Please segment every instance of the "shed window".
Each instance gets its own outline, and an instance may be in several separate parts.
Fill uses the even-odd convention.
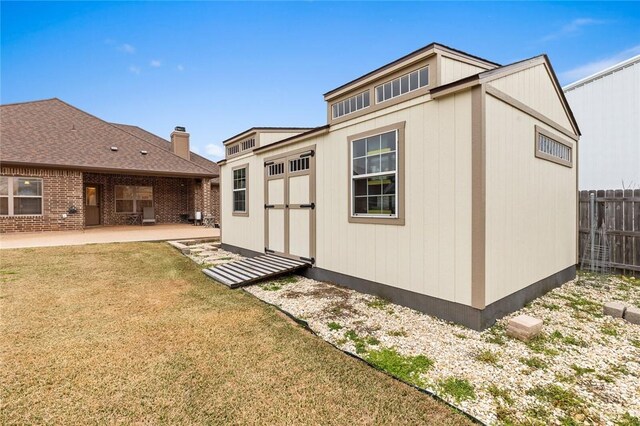
[[[428,67],[425,67],[406,74],[376,87],[376,103],[380,103],[404,94],[418,89],[427,86],[429,83]]]
[[[276,163],[268,165],[268,176],[275,176],[280,175],[284,173],[284,163],[280,162],[281,163]]]
[[[43,208],[43,199],[42,194],[43,182],[41,178],[18,177],[3,177],[0,177],[0,215],[41,215]]]
[[[562,141],[562,139],[552,134],[539,126],[536,126],[535,131],[535,156],[539,158],[560,164],[568,167],[572,167],[572,146],[570,142]]]
[[[310,162],[309,157],[305,157],[301,158],[292,160],[289,161],[289,172],[292,173],[308,170],[310,167]]]
[[[153,207],[153,187],[149,186],[115,185],[115,207],[116,213],[139,213],[143,212],[144,207]]]
[[[366,108],[370,106],[370,98],[369,91],[365,91],[339,102],[332,104],[332,115],[334,119],[357,111]]]
[[[351,212],[353,216],[397,217],[398,207],[398,189],[397,185],[398,155],[398,129],[383,133],[372,135],[364,138],[351,141],[351,152],[352,172],[351,181],[352,189]]]
[[[243,167],[233,170],[233,213],[247,213],[247,167]]]

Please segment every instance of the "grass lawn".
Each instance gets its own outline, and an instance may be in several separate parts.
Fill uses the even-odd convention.
[[[346,355],[296,325],[275,310],[242,291],[232,291],[207,279],[193,262],[164,243],[133,243],[0,251],[0,424],[53,423],[57,424],[98,423],[126,423],[345,424],[349,423],[444,424],[470,424],[466,418],[444,405]]]

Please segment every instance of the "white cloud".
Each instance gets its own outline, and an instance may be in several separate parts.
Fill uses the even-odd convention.
[[[177,70],[180,71],[184,71],[184,66],[181,64],[180,63],[177,67]]]
[[[128,68],[131,73],[138,75],[141,73],[141,69],[140,67],[135,65],[132,65]]]
[[[224,148],[222,145],[213,143],[212,144],[208,144],[205,148],[205,150],[206,154],[216,160],[222,159],[224,156]]]
[[[150,62],[150,66],[156,68],[160,67],[161,65],[161,61],[159,60],[151,60]]]
[[[634,56],[640,54],[640,45],[637,45],[608,57],[580,65],[574,68],[560,73],[560,78],[563,82],[563,84],[568,84],[574,82],[610,67]]]
[[[119,51],[129,54],[134,54],[136,51],[135,47],[127,43],[121,44],[118,48]]]
[[[542,38],[542,41],[549,41],[563,37],[568,36],[574,35],[580,32],[583,27],[603,24],[608,23],[608,21],[589,18],[577,18],[566,24],[559,30],[555,32],[548,34]]]

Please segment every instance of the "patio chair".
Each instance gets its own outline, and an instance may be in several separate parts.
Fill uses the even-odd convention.
[[[143,210],[142,225],[149,223],[155,224],[156,222],[156,218],[155,214],[154,207],[144,207]]]

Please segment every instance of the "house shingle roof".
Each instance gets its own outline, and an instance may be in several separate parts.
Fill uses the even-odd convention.
[[[171,152],[171,142],[137,126],[117,123],[110,123],[115,126],[137,137],[145,140],[155,145]],[[193,152],[190,152],[190,161],[201,167],[206,169],[219,176],[219,166],[214,162]],[[213,183],[218,183],[219,178],[215,178]]]
[[[43,166],[118,173],[132,173],[154,175],[206,177],[216,177],[218,173],[182,158],[159,146],[76,108],[56,98],[46,100],[4,105],[0,106],[0,161],[4,164],[15,164],[29,166]],[[113,146],[118,147],[117,151],[110,150]],[[146,156],[140,153],[146,151]]]

